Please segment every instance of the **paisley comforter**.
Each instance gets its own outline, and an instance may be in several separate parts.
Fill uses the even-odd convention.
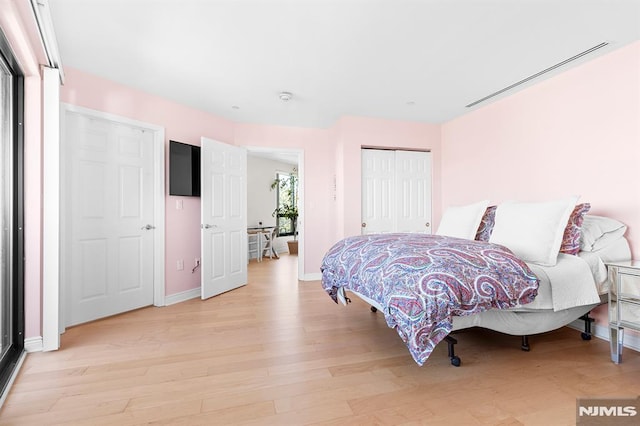
[[[337,303],[337,294],[341,288],[354,291],[376,302],[384,308],[384,315],[389,327],[395,328],[408,347],[413,359],[422,366],[436,345],[448,335],[452,328],[452,316],[465,316],[479,313],[492,308],[505,309],[532,302],[537,295],[538,279],[524,262],[518,258],[508,248],[486,242],[423,234],[379,234],[349,237],[335,244],[325,255],[322,265],[322,286]]]

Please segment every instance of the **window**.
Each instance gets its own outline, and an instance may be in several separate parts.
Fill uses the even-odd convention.
[[[23,78],[3,34],[0,30],[0,334],[0,391],[4,392],[23,350],[24,344],[24,319],[23,296],[24,267],[23,212],[23,150],[22,131],[23,113],[22,109],[23,95]]]
[[[278,183],[276,186],[276,196],[277,204],[275,212],[276,216],[276,224],[279,236],[296,236],[296,229],[298,213],[298,209],[297,205],[298,199],[298,177],[293,173],[277,173],[276,180]]]

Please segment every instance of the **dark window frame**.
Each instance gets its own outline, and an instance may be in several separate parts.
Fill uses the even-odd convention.
[[[4,34],[0,28],[0,58],[5,62],[13,76],[12,100],[13,118],[12,128],[13,160],[13,199],[12,224],[14,237],[12,241],[12,266],[14,273],[10,284],[12,297],[11,304],[12,327],[9,331],[12,335],[11,344],[0,361],[0,394],[4,394],[21,356],[24,350],[24,334],[25,326],[24,303],[24,276],[25,272],[24,261],[24,124],[24,76]]]
[[[276,215],[276,225],[278,232],[278,236],[295,236],[296,232],[296,227],[294,223],[294,219],[289,217],[283,217],[279,215]],[[282,208],[284,204],[281,204],[281,186],[279,183],[276,187],[276,209]],[[290,205],[295,205],[298,194],[297,193],[297,184],[294,184],[294,186],[291,190],[291,195],[289,201]],[[276,179],[280,182],[282,178],[290,179],[293,173],[281,172],[276,172]]]

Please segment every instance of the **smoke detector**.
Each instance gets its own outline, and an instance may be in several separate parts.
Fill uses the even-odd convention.
[[[288,102],[292,97],[293,96],[292,93],[288,92],[281,92],[279,95],[280,100],[284,102]]]

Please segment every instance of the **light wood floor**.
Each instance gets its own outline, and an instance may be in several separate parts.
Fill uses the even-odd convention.
[[[519,338],[477,329],[458,334],[457,351],[464,363],[458,369],[449,364],[446,345],[439,345],[423,368],[416,366],[396,332],[387,327],[381,313],[374,314],[358,299],[347,307],[336,305],[322,290],[319,282],[298,282],[295,278],[297,257],[283,255],[282,259],[250,264],[249,285],[206,301],[196,299],[163,308],[151,307],[72,328],[62,336],[62,349],[56,352],[29,354],[0,414],[0,424],[70,424],[103,425],[165,424],[180,425],[243,424],[296,425],[311,424],[334,425],[457,424],[548,425],[575,424],[576,397],[633,397],[640,394],[640,353],[626,349],[624,362],[618,366],[610,362],[608,343],[599,339],[583,342],[576,331],[566,328],[531,339],[532,352],[521,352]]]

